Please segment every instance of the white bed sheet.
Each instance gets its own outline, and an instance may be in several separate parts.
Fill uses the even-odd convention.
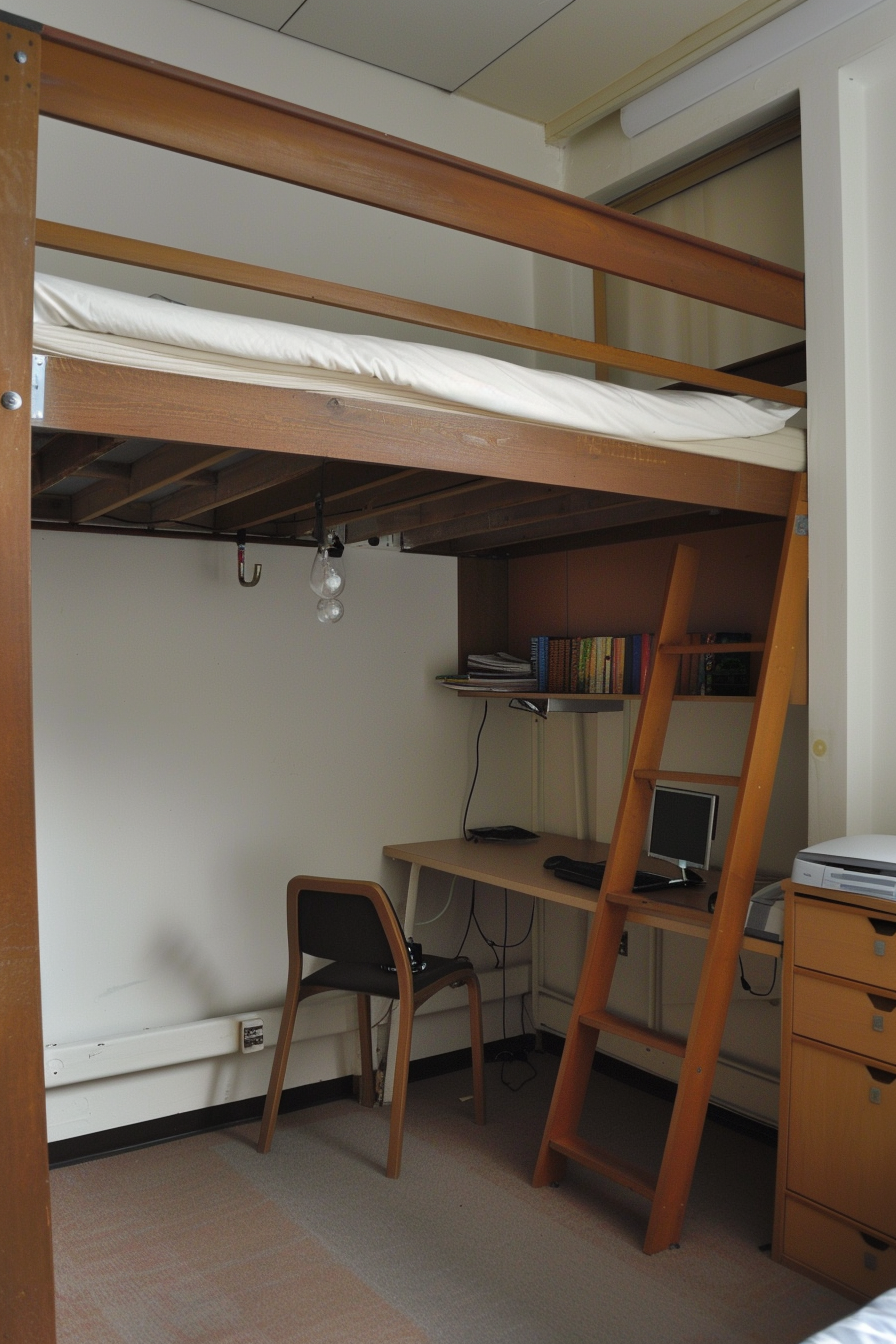
[[[387,401],[392,404],[481,413],[551,425],[796,471],[805,466],[805,432],[784,427],[796,409],[771,402],[699,392],[644,392],[441,347],[310,329],[273,321],[208,311],[40,274],[35,279],[34,346],[40,352],[224,380],[303,388],[340,396]]]
[[[803,1344],[896,1344],[896,1290],[891,1290],[881,1295],[855,1313],[812,1336]]]

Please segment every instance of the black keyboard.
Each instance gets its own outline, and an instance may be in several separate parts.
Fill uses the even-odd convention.
[[[599,890],[603,879],[606,864],[602,861],[596,862],[577,861],[562,855],[556,855],[547,859],[543,866],[560,879]],[[632,892],[641,893],[665,890],[682,885],[680,880],[666,878],[655,873],[637,870]]]

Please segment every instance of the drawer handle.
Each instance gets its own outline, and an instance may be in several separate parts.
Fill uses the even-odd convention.
[[[875,932],[883,937],[893,937],[896,933],[896,923],[883,919],[875,918],[867,916]]]
[[[874,1237],[861,1231],[860,1235],[865,1243],[870,1247],[875,1250],[883,1252],[890,1248],[890,1244],[884,1241]]]
[[[888,1086],[896,1080],[896,1075],[889,1073],[884,1070],[866,1064],[866,1070],[874,1082],[886,1086]],[[872,1087],[870,1090],[870,1098],[873,1103],[880,1104],[881,1100],[881,1096],[880,1087]]]
[[[873,1008],[878,1010],[872,1014],[871,1022],[872,1030],[883,1034],[885,1023],[885,1014],[891,1014],[896,1008],[896,1000],[873,994],[867,992],[867,996]]]

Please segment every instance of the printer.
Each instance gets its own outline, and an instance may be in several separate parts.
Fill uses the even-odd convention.
[[[844,891],[896,901],[896,836],[873,834],[850,836],[823,842],[805,849],[797,855],[792,868],[792,880],[825,889]]]

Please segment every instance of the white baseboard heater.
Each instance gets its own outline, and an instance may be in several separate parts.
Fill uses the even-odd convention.
[[[45,1080],[47,1089],[240,1053],[243,1022],[249,1019],[262,1021],[265,1047],[275,1046],[283,1007],[273,1007],[114,1037],[94,1041],[63,1044],[50,1042],[45,1045]],[[337,992],[314,997],[299,1007],[293,1042],[357,1031],[356,999],[353,994]],[[501,969],[479,973],[484,1003],[501,999],[503,989],[509,1000],[530,991],[530,968],[527,964],[506,968],[503,986]],[[467,1007],[466,989],[446,989],[420,1007],[417,1016]]]

